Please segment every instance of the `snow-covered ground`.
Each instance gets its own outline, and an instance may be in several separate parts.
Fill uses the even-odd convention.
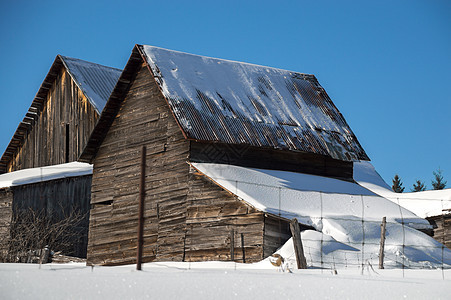
[[[337,275],[326,269],[293,270],[293,273],[281,272],[267,262],[249,265],[231,263],[208,262],[210,263],[151,263],[143,265],[143,271],[136,271],[134,265],[114,267],[88,267],[83,264],[49,264],[41,266],[34,264],[0,264],[0,299],[172,299],[332,299],[449,299],[451,292],[451,270],[383,270],[364,268],[363,275],[360,269],[339,269]]]

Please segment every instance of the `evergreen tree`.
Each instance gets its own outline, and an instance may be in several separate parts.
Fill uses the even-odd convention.
[[[393,184],[392,186],[392,190],[397,193],[401,193],[403,192],[405,188],[403,187],[402,186],[402,182],[398,175],[396,174],[394,177],[393,181],[392,179]]]
[[[441,190],[445,188],[447,181],[444,181],[443,178],[442,174],[442,170],[440,168],[435,172],[434,170],[433,174],[435,178],[436,179],[432,180],[432,185],[434,190]]]
[[[410,190],[413,192],[425,191],[426,190],[426,186],[425,186],[424,182],[423,182],[420,180],[416,180],[416,183],[413,184],[413,189]]]

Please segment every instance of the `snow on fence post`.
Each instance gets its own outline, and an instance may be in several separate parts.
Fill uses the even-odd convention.
[[[379,269],[384,269],[384,249],[385,243],[386,225],[386,217],[383,217],[381,225],[381,235],[380,242],[379,261]]]
[[[142,259],[143,245],[143,235],[144,213],[144,209],[145,187],[145,179],[146,157],[146,146],[143,145],[141,152],[141,163],[139,192],[138,225],[138,234],[137,257],[137,264],[136,269],[141,270]]]
[[[298,270],[299,269],[307,269],[307,265],[303,250],[303,247],[300,233],[300,229],[298,221],[295,217],[290,222],[290,229],[292,234],[295,253],[297,265]]]

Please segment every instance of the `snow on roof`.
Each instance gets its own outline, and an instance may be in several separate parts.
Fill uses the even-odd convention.
[[[321,217],[346,215],[361,219],[363,212],[365,220],[381,222],[383,215],[393,221],[408,220],[414,223],[428,225],[427,221],[420,218],[406,209],[400,209],[398,205],[377,195],[355,183],[319,176],[283,171],[248,168],[231,165],[207,163],[192,163],[192,166],[222,187],[260,210],[289,219],[296,217],[304,224],[314,226]]]
[[[383,197],[392,201],[413,212],[417,215],[423,218],[441,215],[444,213],[449,213],[451,208],[451,189],[423,191],[419,192],[397,193],[393,192],[391,188],[385,182],[377,172],[374,167],[370,162],[362,161],[360,162],[354,162],[354,180],[360,185]]]
[[[304,74],[273,68],[195,55],[149,46],[140,46],[164,95],[188,138],[206,141],[216,141],[234,144],[243,144],[316,153],[347,161],[369,159],[343,117],[313,75]]]
[[[74,162],[62,164],[21,170],[20,170],[0,175],[0,188],[3,188],[28,184],[52,180],[70,177],[80,176],[93,174],[92,173],[93,166],[86,163]]]
[[[109,67],[77,59],[64,56],[60,56],[69,73],[78,86],[96,109],[99,114],[101,113],[109,97],[119,78],[122,71],[119,69]]]
[[[415,267],[441,263],[442,245],[430,237],[414,228],[430,228],[429,223],[408,210],[354,183],[318,176],[283,171],[256,169],[229,165],[205,163],[191,163],[193,167],[217,184],[251,205],[262,211],[288,219],[297,218],[300,223],[314,227],[318,232],[304,232],[303,240],[305,239],[304,251],[314,266],[319,266],[320,258],[324,262],[338,264],[356,264],[363,259],[377,259],[379,248],[381,219],[385,216],[387,220],[386,253],[387,260],[393,265],[402,264]],[[445,250],[444,255],[445,264],[451,264],[451,251]]]

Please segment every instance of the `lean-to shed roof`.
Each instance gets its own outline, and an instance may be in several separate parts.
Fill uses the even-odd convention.
[[[99,115],[102,111],[118,79],[121,74],[121,70],[65,56],[57,55],[48,73],[40,87],[35,97],[22,122],[20,123],[0,160],[0,174],[6,171],[6,166],[8,162],[14,155],[18,148],[22,145],[27,134],[33,126],[43,108],[48,94],[58,75],[63,67],[67,70],[73,80],[96,110]]]
[[[0,175],[0,189],[7,188],[13,186],[17,186],[47,181],[64,178],[91,175],[92,173],[93,166],[86,163],[73,162],[69,163],[61,164],[56,165],[26,169],[15,171]]]

